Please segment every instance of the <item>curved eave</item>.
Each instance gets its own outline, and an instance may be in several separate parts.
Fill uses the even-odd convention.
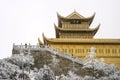
[[[50,40],[46,38],[44,34],[42,34],[44,43],[46,45],[50,42],[52,41],[48,41]]]
[[[96,28],[88,29],[63,29],[59,27],[58,27],[55,25],[54,25],[56,32],[95,32],[95,34],[98,30],[100,26],[100,23]]]
[[[62,27],[61,20],[62,19],[66,18],[62,16],[58,13],[57,12],[58,22],[58,26],[61,27]]]
[[[90,17],[87,18],[90,20],[89,24],[90,26],[94,18],[96,13],[95,13]]]
[[[59,38],[59,33],[57,29],[56,31],[56,27],[57,27],[54,23],[55,32],[56,34],[56,38]]]
[[[39,45],[43,45],[43,44],[39,38],[38,37],[38,41]]]
[[[100,26],[100,24],[95,28],[94,29],[94,36],[96,34]]]
[[[59,44],[63,43],[68,44],[95,44],[93,43],[98,44],[113,44],[120,45],[120,39],[73,39],[75,40],[67,39],[49,39],[44,36],[46,38],[44,38],[47,44]]]
[[[66,21],[71,20],[73,19],[61,16],[58,12],[57,14],[58,18],[58,26],[61,27],[62,25],[61,21]],[[89,26],[91,24],[95,16],[95,12],[92,16],[85,18],[77,18],[82,21],[86,21],[89,22]]]

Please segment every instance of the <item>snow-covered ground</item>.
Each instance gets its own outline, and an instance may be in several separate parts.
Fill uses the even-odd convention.
[[[20,54],[17,54],[12,56],[8,58],[2,59],[0,61],[0,80],[3,79],[20,80],[120,80],[120,69],[119,69],[113,64],[109,64],[109,65],[104,63],[104,59],[98,60],[95,59],[95,52],[94,48],[91,48],[91,52],[90,53],[86,58],[89,58],[83,62],[85,63],[82,63],[83,66],[82,69],[87,70],[88,70],[92,71],[91,75],[88,76],[88,75],[83,76],[75,74],[74,71],[75,70],[70,70],[66,73],[68,74],[62,74],[58,75],[54,74],[53,70],[47,65],[45,64],[44,63],[43,68],[39,68],[39,69],[35,67],[32,67],[33,64],[34,66],[34,60],[33,56],[29,55],[31,54],[27,54],[25,55],[21,50]],[[55,67],[58,64],[59,60],[54,56],[52,56],[54,65]],[[54,54],[54,53],[58,54],[53,50],[50,51]],[[71,58],[67,58],[72,60],[74,60]],[[76,62],[78,60],[77,58]],[[30,53],[29,50],[28,52]],[[65,56],[64,58],[66,58]]]

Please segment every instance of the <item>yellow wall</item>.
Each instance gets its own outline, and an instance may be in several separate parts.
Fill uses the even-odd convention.
[[[78,43],[74,44],[69,44],[63,43],[65,44],[47,44],[50,46],[56,49],[57,50],[58,50],[63,53],[66,52],[68,54],[72,54],[74,56],[83,57],[89,54],[90,50],[91,47],[95,47],[96,49],[96,57],[100,58],[104,58],[106,63],[113,63],[120,67],[120,45],[118,44],[104,44],[106,43],[102,44],[76,44]]]

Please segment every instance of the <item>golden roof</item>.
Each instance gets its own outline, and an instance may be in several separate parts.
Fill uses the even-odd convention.
[[[39,45],[43,45],[43,44],[39,38],[38,37],[38,41]]]
[[[89,31],[87,32],[97,31],[99,29],[100,25],[100,24],[95,28],[83,29],[65,29],[58,27],[55,25],[54,24],[55,30],[62,32],[80,32]]]
[[[93,37],[95,35],[98,30],[100,26],[100,24],[95,28],[83,29],[65,29],[58,27],[55,25],[54,25],[56,33],[56,37],[58,38],[59,37],[59,33],[63,33],[61,32],[66,33],[78,33],[85,32],[87,34],[93,34]]]
[[[61,26],[61,20],[64,21],[75,19],[78,19],[82,21],[86,21],[89,22],[89,26],[91,24],[94,18],[95,14],[95,12],[92,16],[88,17],[85,17],[81,15],[75,11],[66,17],[61,16],[58,12],[57,14],[58,18],[58,24],[60,28]]]
[[[84,44],[91,43],[104,44],[119,44],[120,46],[120,39],[105,39],[99,38],[101,39],[97,38],[99,39],[78,39],[72,38],[74,39],[69,38],[71,39],[65,38],[52,38],[48,39],[50,38],[45,37],[44,33],[43,36],[44,43],[86,43]]]

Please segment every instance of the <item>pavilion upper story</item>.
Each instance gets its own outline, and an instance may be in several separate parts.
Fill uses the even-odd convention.
[[[81,15],[75,11],[66,17],[64,17],[59,14],[57,14],[58,18],[58,26],[55,25],[56,37],[57,38],[80,38],[84,39],[93,38],[96,33],[98,30],[100,25],[99,25],[95,28],[89,28],[94,18],[95,14],[91,15],[93,16],[87,17],[87,18]]]

